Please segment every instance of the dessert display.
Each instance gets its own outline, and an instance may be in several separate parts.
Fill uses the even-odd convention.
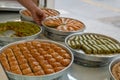
[[[111,70],[113,77],[114,75],[115,80],[120,80],[120,62],[116,62],[118,63],[114,64]]]
[[[41,8],[41,10],[45,13],[46,17],[50,17],[57,16],[60,14],[57,10],[46,8]],[[22,14],[29,17],[32,17],[32,15],[30,11],[28,10],[22,10],[21,13]]]
[[[41,31],[40,27],[37,25],[29,22],[25,22],[21,21],[23,22],[18,21],[18,22],[11,21],[11,22],[0,23],[0,37],[20,37],[30,36],[35,34]],[[12,35],[9,36],[7,35],[10,34]],[[8,34],[6,34],[7,32]]]
[[[72,57],[70,53],[67,50],[60,46],[54,43],[45,41],[35,40],[30,40],[32,41],[27,41],[14,44],[10,45],[4,49],[0,52],[0,61],[4,67],[6,71],[17,74],[31,76],[37,76],[50,74],[58,72],[68,67],[72,61]]]
[[[43,21],[43,25],[47,27],[55,29],[59,31],[68,32],[74,32],[79,30],[83,30],[85,27],[85,25],[81,22],[77,20],[70,18],[60,17],[56,17],[58,18],[49,18]]]
[[[69,37],[69,40],[68,38],[67,43],[69,46],[70,47],[73,49],[77,50],[81,50],[87,54],[92,54],[96,55],[99,54],[97,55],[105,54],[106,55],[111,54],[115,54],[116,52],[116,54],[120,53],[120,46],[119,42],[118,42],[115,40],[106,36],[94,34],[80,34],[82,35],[78,34],[80,35],[76,35]]]

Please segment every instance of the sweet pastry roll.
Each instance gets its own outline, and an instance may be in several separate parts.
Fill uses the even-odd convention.
[[[23,63],[25,64],[20,64],[20,69],[23,69],[21,70],[28,68],[29,68],[29,67],[28,63]]]
[[[47,50],[48,53],[52,53],[55,52],[54,49],[49,48],[51,49]]]
[[[0,62],[7,62],[8,61],[6,57],[0,57]]]
[[[13,51],[15,53],[21,50],[20,49],[20,48],[16,46],[15,48],[14,46],[14,49],[11,48]]]
[[[58,54],[62,56],[63,55],[67,53],[64,49],[59,50],[56,52],[60,53]]]
[[[61,64],[64,66],[68,66],[70,63],[70,59],[63,59],[62,61],[61,59]]]
[[[6,54],[5,53],[1,53],[0,56],[0,58],[5,57],[6,57]]]
[[[67,59],[71,59],[71,58],[70,54],[64,53],[65,54],[61,55],[63,58]]]
[[[31,41],[27,41],[29,42],[26,42],[26,46],[28,47],[33,45],[32,44]]]
[[[50,58],[52,59],[48,59],[48,61],[51,65],[52,64],[56,62],[56,59],[54,58]]]
[[[52,58],[52,55],[48,54],[47,54],[43,56],[45,57],[44,58],[47,60]]]
[[[27,69],[23,69],[22,72],[24,75],[31,73],[32,73],[32,70],[29,68],[25,68]]]
[[[50,47],[53,49],[57,47],[57,45],[56,44],[52,44],[51,42]]]
[[[44,70],[46,74],[50,74],[55,72],[54,69],[44,69]]]
[[[26,58],[26,59],[31,58],[33,58],[33,56],[27,52],[26,51],[24,52],[23,53]]]
[[[58,51],[62,50],[62,48],[57,46],[57,47],[54,48],[55,53],[56,52],[60,52]]]
[[[33,53],[37,53],[37,50],[34,48],[35,49],[31,49],[30,52]]]
[[[52,66],[55,68],[56,67],[61,67],[62,65],[62,64],[58,62],[54,62],[53,64],[52,62]]]
[[[35,46],[36,49],[41,48],[41,44],[35,44],[37,45],[34,44],[32,45],[36,45]]]
[[[35,66],[39,66],[39,63],[37,62],[29,62],[30,65],[33,69]]]
[[[26,47],[28,48],[28,50],[35,49],[35,47],[31,45],[31,46]]]
[[[40,43],[42,48],[50,47],[50,43]]]
[[[61,66],[63,67],[56,67],[54,68],[55,72],[57,72],[65,68],[66,67]]]
[[[37,45],[41,46],[40,43],[41,42],[37,40],[33,40],[32,43],[33,46],[39,46]]]
[[[20,69],[16,69],[18,70],[10,71],[17,74],[21,74],[22,76],[22,73]]]
[[[3,61],[2,64],[4,66],[5,70],[11,71],[10,70],[10,66],[7,61]]]
[[[42,66],[44,70],[45,69],[53,69],[52,65],[48,64]]]
[[[18,62],[16,61],[11,61],[13,62],[9,62],[10,66],[14,65],[18,65]]]
[[[28,51],[27,47],[23,46],[25,47],[20,47],[21,51],[23,52],[24,51]]]
[[[24,55],[18,55],[16,56],[18,60],[20,60],[25,59]]]
[[[14,48],[18,46],[15,44],[12,45],[7,48],[15,49]]]
[[[10,69],[11,67],[11,71],[19,70],[20,69],[18,65],[11,65]]]
[[[37,48],[37,51],[40,53],[45,50],[42,48]]]
[[[60,56],[55,57],[56,61],[61,62],[61,60],[65,59],[63,57],[59,55]]]
[[[27,46],[26,45],[25,43],[21,43],[16,45],[20,48]]]
[[[25,59],[18,59],[18,63],[21,64],[27,63],[27,60]]]
[[[47,53],[47,51],[41,51],[40,54],[42,55],[46,55]]]
[[[36,62],[36,59],[32,57],[33,58],[28,58],[28,62],[31,63],[32,62]]]
[[[45,73],[42,69],[34,73],[36,76],[41,75],[45,75]]]
[[[40,55],[41,56],[36,57],[36,59],[39,63],[45,59],[44,57]]]
[[[36,72],[41,70],[42,69],[41,66],[34,66],[33,68],[33,72]]]
[[[50,54],[55,58],[60,55],[56,52],[54,52]]]
[[[9,47],[5,52],[5,53],[7,56],[8,57],[14,56],[13,52]]]
[[[17,61],[15,60],[17,59],[13,56],[14,57],[8,57],[9,62]]]
[[[48,65],[49,64],[47,60],[42,60],[38,63],[43,67],[44,65]]]
[[[26,50],[24,51],[20,51],[25,55],[26,54],[30,54],[30,50]]]
[[[16,55],[14,56],[18,56],[22,55],[22,52],[21,51],[17,51],[13,53]]]
[[[45,46],[47,47],[43,47],[45,51],[48,51],[50,48],[50,46]]]

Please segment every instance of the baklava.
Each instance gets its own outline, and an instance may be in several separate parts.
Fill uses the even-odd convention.
[[[47,26],[48,27],[56,29],[56,30],[65,32],[76,31],[84,29],[85,26],[84,25],[82,22],[71,18],[59,17],[55,18],[49,18],[43,21],[43,25]]]
[[[56,44],[47,42],[42,42],[38,40],[32,40],[34,41],[23,42],[16,44],[10,46],[3,50],[0,54],[0,61],[4,67],[5,69],[6,70],[10,72],[23,75],[34,76],[44,75],[48,74],[55,73],[62,70],[68,66],[71,62],[71,56],[68,52],[68,51]]]
[[[67,41],[68,46],[72,48],[73,49],[77,50],[81,50],[85,52],[87,54],[95,54],[93,55],[100,54],[107,54],[105,55],[111,54],[115,54],[116,52],[116,54],[120,53],[120,43],[117,41],[113,39],[102,35],[92,34],[82,34],[80,35],[74,35],[70,37],[69,38]]]
[[[46,8],[41,8],[41,9],[45,14],[46,17],[50,17],[57,16],[60,14],[57,10]],[[27,16],[32,17],[32,15],[30,11],[28,10],[23,10],[22,13],[23,14]]]

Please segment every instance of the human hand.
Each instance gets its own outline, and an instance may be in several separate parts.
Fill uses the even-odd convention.
[[[39,8],[37,8],[31,11],[32,15],[32,16],[34,20],[37,24],[41,25],[42,20],[44,20],[46,18],[45,13]]]

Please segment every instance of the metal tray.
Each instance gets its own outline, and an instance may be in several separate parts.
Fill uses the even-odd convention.
[[[69,73],[67,72],[69,71],[74,59],[72,52],[69,50],[70,49],[65,46],[61,44],[54,41],[41,39],[35,39],[41,42],[46,42],[53,43],[61,47],[67,51],[71,56],[71,61],[69,65],[65,68],[62,70],[52,74],[49,74],[41,76],[31,76],[21,75],[6,71],[8,75],[9,78],[15,80],[49,80],[47,79],[51,80],[59,78],[65,74]],[[0,49],[0,53],[1,52],[10,46],[13,45],[25,42],[31,41],[35,40],[33,39],[29,40],[25,40],[19,41],[13,43],[7,44],[9,45],[4,46]]]
[[[49,38],[50,39],[54,40],[55,41],[59,41],[64,42],[65,38],[69,35],[75,33],[83,33],[86,28],[85,24],[83,22],[79,21],[83,26],[83,28],[79,30],[75,31],[71,31],[67,32],[57,30],[57,29],[46,26],[44,23],[47,19],[50,19],[48,18],[43,21],[42,22],[43,27],[45,36]],[[68,17],[53,17],[53,19],[60,18],[66,18]],[[69,19],[75,20],[77,19],[68,18]],[[79,20],[77,20],[77,21],[78,21]]]
[[[84,34],[74,33],[76,34],[72,34],[66,37],[65,41],[65,45],[69,48],[70,48],[73,53],[74,53],[74,58],[75,56],[74,62],[78,64],[81,64],[88,67],[96,67],[105,66],[109,64],[111,60],[112,60],[119,55],[119,53],[106,55],[103,54],[101,55],[96,54],[98,55],[94,54],[96,55],[92,54],[89,54],[91,55],[87,54],[81,50],[77,50],[70,47],[69,46],[67,43],[67,40],[71,37],[77,35],[91,34],[96,35],[103,37],[109,38],[110,39],[119,44],[120,44],[119,41],[116,40],[112,38],[101,34],[93,33],[82,33]]]
[[[38,24],[38,26],[40,29],[40,31],[35,34],[34,34],[30,36],[18,37],[14,37],[4,36],[0,36],[0,43],[1,41],[0,45],[4,45],[9,43],[17,41],[22,40],[35,39],[39,37],[42,32],[42,26],[41,28]],[[27,24],[28,23],[29,25],[29,23],[34,25],[34,23],[29,22],[25,21],[9,21],[14,23],[17,22],[25,22]],[[5,21],[5,23],[6,23],[6,22]],[[37,24],[35,24],[35,25],[36,25]]]

